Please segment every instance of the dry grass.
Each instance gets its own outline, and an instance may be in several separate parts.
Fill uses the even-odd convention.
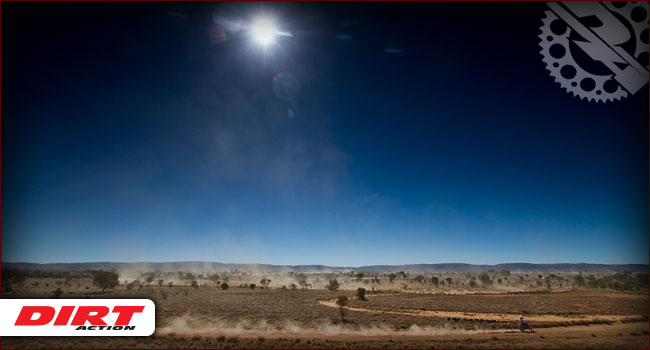
[[[123,285],[102,295],[93,287],[85,289],[89,281],[79,281],[71,287],[65,288],[63,298],[151,298],[156,303],[157,329],[173,326],[178,319],[185,322],[183,327],[149,337],[86,338],[82,337],[6,337],[2,339],[2,348],[430,348],[585,348],[648,348],[648,295],[592,292],[576,292],[552,294],[542,293],[499,295],[453,295],[397,293],[381,295],[369,293],[367,302],[355,299],[353,291],[256,289],[232,287],[224,291],[219,288],[202,286],[197,289],[186,286],[153,286],[127,291]],[[608,325],[609,321],[596,319],[588,322],[563,322],[531,324],[540,334],[523,334],[509,331],[517,329],[516,321],[452,320],[442,317],[426,317],[414,315],[390,314],[383,311],[432,310],[493,313],[520,313],[530,315],[640,315],[645,321]],[[345,323],[341,323],[338,310],[321,305],[318,302],[330,300],[340,295],[347,295],[351,300],[351,307],[377,310],[373,312],[347,311]],[[61,286],[54,281],[39,281],[39,286],[20,289],[11,297],[29,298],[50,297],[53,290]],[[432,336],[412,335],[413,325],[426,329],[441,329],[451,332]],[[313,331],[325,327],[336,327],[346,332],[327,335]],[[274,333],[274,329],[285,328],[288,324],[306,330],[292,333]],[[374,336],[362,336],[363,332],[374,327],[381,327],[383,331]],[[206,328],[208,333],[192,333],[187,330]],[[462,330],[481,330],[481,332],[462,334]],[[264,327],[264,331],[256,335],[257,327]],[[549,326],[560,327],[544,329]]]

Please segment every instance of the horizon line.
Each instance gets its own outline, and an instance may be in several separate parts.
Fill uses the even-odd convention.
[[[373,264],[354,266],[340,266],[321,264],[283,264],[261,263],[245,263],[193,260],[180,260],[176,261],[93,261],[71,262],[38,262],[16,261],[0,261],[0,265],[4,263],[15,264],[36,264],[41,265],[64,264],[100,264],[104,263],[125,264],[154,264],[177,263],[210,263],[228,265],[262,265],[286,267],[313,266],[320,266],[332,268],[360,268],[378,266],[404,266],[427,265],[434,265],[453,264],[462,265],[485,266],[494,266],[512,264],[547,265],[606,265],[610,266],[637,265],[650,266],[648,263],[600,263],[578,262],[503,262],[494,264],[478,263],[450,262],[424,263],[383,264]]]

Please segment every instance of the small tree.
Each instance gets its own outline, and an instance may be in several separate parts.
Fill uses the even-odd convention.
[[[230,287],[229,286],[228,284],[224,282],[224,284],[223,282],[220,286],[222,290],[226,290]]]
[[[479,274],[478,278],[481,282],[482,284],[487,286],[492,284],[492,282],[490,279],[489,275],[486,274],[486,273],[483,273]]]
[[[391,273],[388,275],[389,281],[390,282],[392,283],[395,279],[398,276],[394,273]]]
[[[173,282],[169,282],[168,285],[169,288],[172,288],[173,284]]]
[[[302,288],[303,289],[307,289],[310,285],[307,281],[307,277],[305,274],[301,273],[297,274],[294,277],[298,283]]]
[[[349,299],[345,296],[339,296],[336,301],[336,305],[338,305],[342,321],[343,322],[345,322],[344,316],[344,312],[345,308],[349,303]]]
[[[328,285],[327,288],[328,290],[333,291],[337,291],[340,286],[339,281],[338,283],[337,279],[332,279],[334,280],[330,280]]]
[[[436,287],[438,287],[439,281],[438,277],[433,276],[432,278],[431,276],[431,283]]]
[[[105,271],[101,270],[96,272],[92,283],[102,289],[103,294],[106,288],[111,289],[118,285],[119,274],[111,271]]]
[[[163,279],[159,279],[157,282],[158,286],[161,287],[163,286],[164,281]]]
[[[580,275],[577,275],[573,276],[573,285],[579,287],[583,287],[585,284],[585,279]]]
[[[191,287],[197,289],[199,286],[197,281],[196,280],[192,280],[191,283]]]
[[[356,293],[356,297],[360,300],[364,300],[363,301],[367,300],[365,296],[366,292],[366,289],[364,288],[358,288]]]

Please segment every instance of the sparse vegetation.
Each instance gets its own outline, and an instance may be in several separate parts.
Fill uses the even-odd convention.
[[[22,270],[11,268],[3,268],[0,272],[1,276],[1,282],[2,290],[8,292],[12,291],[14,286],[25,281],[27,274]]]
[[[309,291],[300,291],[297,283],[291,283],[296,274],[273,274],[266,272],[246,275],[240,272],[220,272],[219,277],[227,276],[231,281],[229,292],[221,292],[221,283],[211,283],[212,274],[201,271],[192,271],[200,288],[190,288],[192,280],[184,280],[179,287],[172,289],[152,288],[143,283],[144,274],[136,273],[125,274],[130,281],[123,280],[111,293],[111,297],[144,297],[153,299],[156,303],[161,329],[173,323],[177,316],[187,314],[198,319],[222,319],[233,324],[245,320],[248,328],[255,327],[256,322],[269,322],[268,327],[278,327],[285,321],[301,326],[313,325],[315,320],[331,319],[336,326],[343,322],[345,327],[351,331],[376,326],[378,321],[390,329],[405,330],[412,326],[442,328],[451,326],[463,329],[507,330],[516,327],[516,319],[511,323],[489,321],[489,315],[518,313],[530,316],[555,316],[569,320],[553,322],[532,321],[532,327],[544,329],[548,327],[571,327],[578,324],[607,324],[608,320],[597,318],[591,321],[580,320],[584,315],[628,315],[636,320],[616,323],[626,327],[647,319],[647,293],[630,292],[620,293],[613,288],[638,288],[647,276],[645,272],[584,274],[584,287],[571,291],[575,273],[555,274],[545,271],[540,281],[534,272],[521,285],[519,277],[524,274],[517,271],[511,273],[509,280],[497,270],[486,274],[494,284],[487,286],[478,273],[465,273],[423,272],[402,280],[402,274],[395,275],[399,283],[390,284],[388,273],[366,273],[360,282],[356,273],[307,273],[304,279],[314,284]],[[65,280],[65,273],[58,278],[27,278],[22,285],[16,284],[16,292],[10,297],[42,297],[96,298],[101,296],[96,290],[84,291],[84,287],[92,285],[94,272],[84,277],[75,277],[74,288],[57,287]],[[219,336],[190,336],[175,331],[176,335],[161,335],[143,340],[143,345],[150,348],[165,347],[214,347]],[[222,341],[221,346],[260,347],[258,336],[246,337],[256,343],[244,343],[232,335],[227,338],[231,343]],[[473,314],[465,319],[412,315],[432,311]],[[288,347],[309,347],[308,339],[314,347],[324,347],[322,340],[301,338],[298,346],[292,337]],[[502,347],[510,347],[522,345],[499,335],[498,339],[485,338]],[[158,272],[156,282],[161,279],[178,281],[176,271],[170,272]],[[263,292],[258,292],[260,278],[273,279],[277,286],[268,285]],[[65,339],[46,340],[49,348],[57,348],[49,341],[61,341],[61,348],[76,348]],[[408,347],[418,343],[404,343],[397,334],[393,339],[392,347]],[[265,335],[265,346],[274,347],[283,341]],[[592,327],[588,335],[590,339],[609,339]],[[328,290],[330,280],[336,280],[339,285],[335,294]],[[378,341],[366,347],[383,347],[387,344]],[[339,347],[359,347],[354,340]],[[378,292],[369,297],[368,283]],[[556,293],[556,289],[563,283],[569,288]],[[643,329],[635,329],[636,337],[641,337]],[[373,312],[347,311],[367,308]],[[548,283],[553,287],[553,293],[547,292]],[[134,286],[143,287],[137,293],[133,291]],[[337,295],[347,298],[347,302],[341,302]],[[491,294],[498,291],[502,294],[496,297]],[[424,277],[421,283],[417,281],[419,275]],[[631,331],[625,331],[626,337],[630,337]],[[471,334],[463,337],[475,339]],[[320,304],[328,303],[329,309]],[[536,288],[538,282],[544,285]],[[272,313],[273,319],[267,317]]]

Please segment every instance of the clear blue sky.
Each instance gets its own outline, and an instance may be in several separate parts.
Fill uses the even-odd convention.
[[[452,262],[482,263],[533,262],[648,263],[648,86],[623,101],[606,104],[589,103],[571,96],[553,82],[540,58],[537,36],[545,4],[426,4],[361,6],[353,4],[140,4],[126,3],[96,4],[2,3],[2,261],[56,262],[196,260],[245,263],[355,265]],[[226,27],[222,18],[247,20],[266,13],[295,37],[280,37],[265,52],[244,33]],[[273,91],[273,76],[290,71],[300,84],[287,101]],[[385,48],[399,49],[402,53],[386,53]]]

